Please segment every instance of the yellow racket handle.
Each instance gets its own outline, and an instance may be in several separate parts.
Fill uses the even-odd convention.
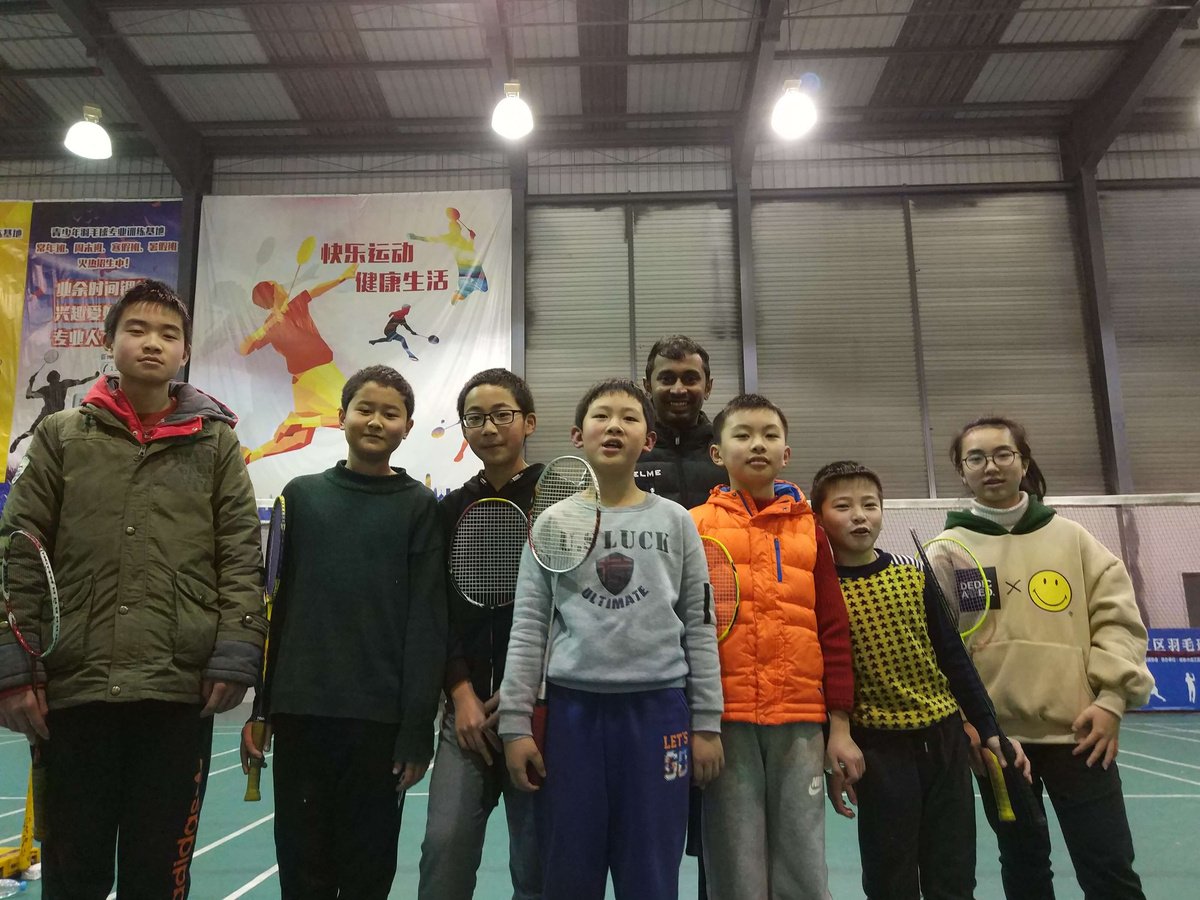
[[[261,800],[260,780],[264,763],[262,759],[251,756],[249,760],[249,770],[244,798],[244,802],[257,802]],[[251,740],[255,748],[262,752],[265,743],[266,731],[266,723],[257,721],[251,724]]]
[[[988,776],[996,806],[999,820],[1005,822],[1016,822],[1016,816],[1011,803],[1004,776],[1004,772],[997,757],[987,747],[981,747],[981,754],[988,772]]]

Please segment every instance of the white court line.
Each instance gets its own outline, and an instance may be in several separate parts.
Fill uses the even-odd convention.
[[[22,837],[22,833],[17,833],[19,834],[11,835],[6,837],[0,838],[0,845],[6,844],[10,841],[18,840]]]
[[[271,813],[250,824],[203,847],[195,851],[193,855],[193,860],[212,850],[273,819],[275,814]],[[112,891],[105,900],[115,900],[116,896],[116,892]]]
[[[215,775],[234,770],[234,769],[241,770],[241,763],[239,762],[231,766],[216,770],[212,770],[208,773],[210,778]],[[270,760],[273,756],[273,752],[268,752],[265,759]],[[231,753],[236,751],[227,751]]]
[[[1155,722],[1139,722],[1139,724],[1149,728],[1160,729],[1166,731],[1200,736],[1200,729],[1190,728]]]
[[[25,795],[19,796],[0,796],[0,801],[25,800]]]
[[[1124,799],[1186,799],[1195,799],[1200,800],[1200,794],[1123,794]]]
[[[1190,738],[1164,732],[1154,731],[1127,726],[1123,726],[1123,730],[1152,736],[1160,738],[1173,739],[1193,743],[1200,743],[1200,738]]]
[[[21,808],[8,812],[4,813],[0,813],[0,818],[5,818],[11,816],[20,814],[24,814],[26,808],[22,807]]]
[[[1174,766],[1197,770],[1200,771],[1200,765],[1188,764],[1172,760],[1126,750],[1120,750],[1118,754],[1119,759],[1128,756],[1132,756],[1168,764]]]
[[[1200,781],[1193,780],[1163,773],[1157,771],[1139,767],[1128,764],[1123,764],[1121,768],[1140,772],[1171,780],[1177,781],[1195,786],[1200,788]]]
[[[0,746],[8,745],[18,743],[28,743],[28,739],[24,737],[19,737],[17,738],[8,739],[0,741]]]
[[[275,875],[278,871],[278,865],[275,865],[254,878],[234,892],[226,896],[223,900],[237,900],[257,886]]]

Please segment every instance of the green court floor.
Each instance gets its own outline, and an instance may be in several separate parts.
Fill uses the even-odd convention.
[[[1137,852],[1137,864],[1149,899],[1196,897],[1200,886],[1200,716],[1156,714],[1129,715],[1122,730],[1120,763]],[[244,780],[236,760],[240,714],[224,716],[217,724],[212,767],[193,871],[193,900],[232,900],[241,896],[261,900],[280,897],[272,844],[272,807],[268,785],[261,804],[242,803]],[[11,846],[18,841],[28,758],[23,739],[0,731],[0,846]],[[828,860],[834,898],[861,898],[855,825],[830,814],[827,819]],[[423,836],[427,798],[427,780],[416,787],[407,801],[393,898],[415,897],[420,842]],[[490,824],[476,896],[480,900],[498,900],[512,896],[507,876],[507,845],[503,815],[497,813]],[[1002,899],[994,842],[979,810],[978,900]],[[1058,897],[1065,900],[1081,899],[1061,837],[1054,831]],[[692,900],[696,894],[694,861],[684,860],[680,896]],[[31,883],[24,897],[40,898],[39,885]]]

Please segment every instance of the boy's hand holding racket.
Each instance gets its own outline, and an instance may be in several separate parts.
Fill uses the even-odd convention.
[[[48,727],[45,720],[48,710],[43,685],[33,687],[28,686],[14,690],[0,697],[0,726],[24,735],[32,741],[39,737],[43,739],[49,739]]]
[[[270,751],[273,731],[270,723],[258,723],[252,720],[245,722],[241,734],[240,756],[243,773],[249,775],[252,759],[256,767],[265,768],[265,754]],[[254,732],[256,724],[260,727],[262,734],[261,748],[256,742]]]
[[[716,779],[722,770],[725,762],[722,742],[719,732],[693,732],[691,738],[692,742],[691,753],[692,758],[693,780],[696,786],[702,789]]]
[[[539,790],[539,786],[529,779],[529,770],[533,769],[542,781],[546,778],[547,774],[543,758],[535,740],[532,736],[522,736],[504,744],[504,752],[509,775],[515,786],[520,790],[531,792]]]

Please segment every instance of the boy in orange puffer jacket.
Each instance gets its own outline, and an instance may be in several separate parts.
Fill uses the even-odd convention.
[[[727,469],[729,484],[714,488],[706,504],[690,511],[700,532],[726,545],[738,569],[741,605],[729,635],[719,645],[724,699],[722,730],[727,769],[704,792],[703,841],[709,900],[825,900],[829,897],[824,847],[823,769],[839,767],[849,784],[861,777],[864,759],[848,733],[854,694],[848,619],[830,546],[802,492],[792,483],[775,479],[790,457],[785,416],[778,407],[760,395],[746,394],[732,400],[714,420],[713,462]],[[828,743],[822,728],[829,721]]]

